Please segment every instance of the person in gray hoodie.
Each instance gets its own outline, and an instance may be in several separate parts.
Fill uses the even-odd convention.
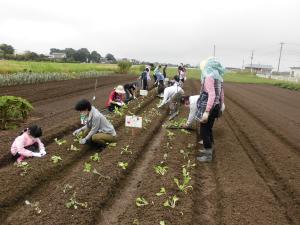
[[[105,116],[101,113],[93,106],[91,104],[88,100],[84,99],[78,101],[75,106],[75,110],[80,112],[81,117],[82,121],[86,124],[82,127],[74,131],[72,135],[76,136],[82,131],[85,137],[81,138],[79,141],[80,144],[92,144],[92,143],[104,146],[106,143],[116,142],[116,132],[112,124],[107,120]]]

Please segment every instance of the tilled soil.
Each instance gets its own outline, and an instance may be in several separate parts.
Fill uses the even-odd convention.
[[[114,119],[119,125],[117,131],[120,137],[116,147],[107,148],[100,152],[101,162],[93,162],[89,157],[98,150],[84,148],[80,151],[71,153],[51,142],[48,147],[51,152],[63,155],[63,162],[57,165],[51,164],[50,157],[39,160],[32,159],[33,171],[29,170],[27,176],[21,177],[17,168],[9,164],[1,168],[1,187],[7,186],[9,196],[2,192],[0,201],[2,217],[3,224],[95,224],[99,225],[114,224],[138,224],[152,225],[164,220],[166,225],[173,224],[209,225],[222,224],[242,225],[246,224],[261,225],[300,225],[300,161],[299,157],[300,145],[300,93],[271,86],[233,84],[225,83],[225,96],[226,110],[223,116],[216,123],[214,129],[215,142],[214,149],[215,156],[212,163],[198,163],[195,159],[201,146],[198,142],[200,138],[194,129],[187,134],[180,130],[170,130],[176,135],[170,135],[166,129],[161,127],[166,118],[165,110],[158,111],[154,109],[158,101],[152,101],[154,93],[144,100],[138,100],[140,109],[132,104],[128,110],[147,118],[145,129],[132,131],[121,125],[124,118]],[[188,188],[187,193],[180,191],[174,181],[175,176],[182,182],[182,166],[187,165],[188,161],[196,166],[188,168],[192,179],[189,184],[194,188]],[[62,113],[66,117],[71,114],[70,126],[76,126],[77,115],[72,115],[71,108],[78,97],[75,93],[66,97],[73,103],[65,102],[71,110]],[[87,208],[67,209],[65,204],[70,198],[76,191],[76,200],[82,203],[87,202]],[[199,94],[200,84],[196,81],[188,81],[184,88],[187,94]],[[180,198],[174,208],[162,206],[166,199],[175,195]],[[160,164],[168,166],[168,171],[164,176],[156,174],[153,167]],[[89,162],[102,176],[83,171],[84,162]],[[144,197],[149,204],[142,207],[137,207],[134,200],[138,197]],[[25,205],[24,200],[39,202],[40,214],[32,207]],[[60,134],[70,142],[73,141],[69,130]],[[128,162],[128,168],[124,170],[117,166],[119,161]],[[119,154],[126,145],[130,146],[131,154]],[[188,110],[182,107],[179,118],[187,117]],[[167,194],[156,196],[161,187],[165,187]],[[84,96],[92,97],[93,90]],[[39,172],[44,178],[37,179]],[[45,124],[49,114],[45,114]],[[184,150],[188,155],[183,154],[180,150]],[[65,188],[68,183],[72,188]],[[89,86],[93,87],[94,79]],[[54,120],[50,117],[50,125]],[[112,88],[107,88],[107,93]],[[40,103],[44,101],[36,100]]]

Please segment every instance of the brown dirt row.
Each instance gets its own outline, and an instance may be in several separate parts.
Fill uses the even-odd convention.
[[[43,221],[43,224],[92,224],[95,219],[96,214],[100,212],[101,209],[106,202],[114,193],[116,189],[120,188],[122,179],[129,173],[134,166],[136,161],[142,153],[146,144],[152,139],[153,134],[160,125],[164,115],[157,116],[156,112],[149,110],[158,102],[155,102],[145,108],[148,118],[154,121],[151,125],[149,123],[145,129],[137,131],[132,138],[128,139],[131,135],[131,130],[122,127],[118,131],[120,138],[115,148],[103,150],[100,154],[102,158],[100,163],[92,162],[93,167],[102,174],[111,178],[109,179],[98,178],[95,174],[83,172],[83,168],[84,162],[92,161],[88,159],[94,152],[83,157],[71,166],[73,167],[67,173],[63,174],[50,182],[35,190],[29,195],[23,198],[33,202],[38,201],[43,213],[39,215],[34,214],[32,209],[21,202],[12,212],[17,212],[10,215],[4,224],[18,224],[20,216],[22,219],[22,224],[37,224]],[[65,205],[66,201],[70,198],[74,191],[77,191],[77,200],[81,202],[88,202],[88,208],[81,208],[77,210],[67,209]],[[121,155],[120,152],[125,145],[130,145],[129,149],[132,151],[132,155]],[[121,161],[129,163],[128,169],[124,171],[116,165]],[[67,183],[74,187],[65,194],[62,190]],[[134,141],[135,137],[138,137],[138,141]]]
[[[3,89],[5,89],[7,93],[27,98],[31,101],[33,101],[34,111],[31,118],[25,123],[21,125],[21,128],[14,130],[0,131],[0,167],[10,162],[10,156],[9,152],[10,146],[15,137],[18,135],[21,129],[29,124],[36,123],[42,127],[44,132],[44,136],[42,140],[48,141],[47,135],[52,137],[51,133],[65,133],[73,129],[74,124],[78,124],[78,114],[73,110],[75,102],[79,100],[77,99],[84,98],[90,99],[94,94],[94,79],[86,79],[82,80],[73,80],[58,82],[52,82],[33,85],[18,86],[12,87],[0,88],[2,94]],[[122,76],[114,75],[116,76],[104,76],[98,78],[98,82],[99,88],[97,88],[95,105],[100,108],[103,108],[106,100],[107,100],[109,93],[115,85],[127,82],[135,77],[122,75]],[[52,90],[57,86],[56,91],[46,91],[48,86]],[[36,95],[41,101],[36,103]],[[22,93],[18,92],[22,89]]]
[[[2,216],[6,214],[5,212],[9,211],[11,206],[22,199],[25,194],[30,193],[36,187],[49,179],[52,179],[56,175],[66,170],[75,162],[88,153],[88,147],[85,147],[80,151],[73,152],[63,151],[54,143],[47,146],[48,155],[46,157],[39,160],[33,159],[29,159],[30,164],[32,168],[27,176],[21,177],[22,181],[20,184],[20,176],[19,178],[20,169],[15,167],[11,164],[7,166],[0,169],[1,178],[0,182],[3,187],[0,191],[0,201]],[[134,104],[129,104],[128,112],[137,113],[153,101],[154,96],[155,92],[151,92],[148,96],[143,98],[139,98],[139,108]],[[124,126],[124,117],[113,116],[110,119],[116,127]],[[54,165],[54,164],[50,162],[50,155],[59,155],[63,158],[63,162],[58,165]],[[69,135],[69,146],[73,139]]]

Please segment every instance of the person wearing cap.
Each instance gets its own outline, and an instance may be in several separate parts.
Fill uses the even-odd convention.
[[[110,112],[112,112],[116,109],[114,108],[119,108],[123,106],[124,105],[123,98],[123,97],[125,93],[124,87],[121,85],[119,85],[110,93],[109,98],[106,103],[106,106]]]
[[[162,102],[158,105],[158,108],[160,108],[164,106],[165,104],[169,103],[170,115],[171,115],[169,119],[171,119],[178,115],[178,105],[179,107],[181,97],[184,93],[183,89],[179,86],[178,81],[179,83],[179,78],[176,74],[174,77],[174,79],[175,81],[173,85],[168,87],[164,89],[164,94]]]
[[[202,88],[201,86],[200,96],[197,102],[197,111],[195,117],[200,123],[200,131],[203,142],[204,149],[200,149],[200,154],[204,154],[196,159],[201,162],[208,162],[212,161],[213,153],[213,142],[214,142],[212,129],[216,118],[220,117],[220,116],[225,109],[224,98],[223,78],[225,70],[223,66],[214,56],[200,63],[201,75],[201,80]]]
[[[148,80],[149,80],[150,80],[150,75],[148,74],[150,74],[150,70],[147,66],[145,69],[141,74],[139,79],[141,80],[142,84],[142,90],[148,90]],[[148,76],[149,78],[149,79],[148,79]]]
[[[46,153],[44,145],[41,141],[40,138],[42,135],[42,129],[36,125],[33,125],[23,130],[21,134],[15,139],[11,147],[11,152],[13,159],[17,160],[18,163],[22,162],[22,161],[28,157],[41,157],[45,155],[46,155]]]
[[[74,131],[72,135],[77,136],[82,131],[85,137],[81,138],[79,141],[80,144],[95,144],[98,146],[104,146],[108,143],[115,142],[116,140],[116,132],[113,126],[100,111],[90,104],[89,100],[83,99],[78,101],[75,106],[75,110],[80,112],[81,117],[86,117],[86,124],[82,127]]]
[[[128,83],[124,85],[124,89],[126,93],[125,96],[125,102],[126,104],[130,101],[134,99],[136,99],[136,93],[135,95],[136,89],[136,82],[132,82],[134,83]]]

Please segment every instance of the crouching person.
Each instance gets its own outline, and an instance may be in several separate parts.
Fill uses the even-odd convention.
[[[22,162],[25,158],[30,157],[41,157],[45,155],[46,155],[45,147],[39,138],[42,136],[42,129],[36,125],[32,125],[24,130],[23,131],[14,141],[11,147],[11,153],[13,157],[13,159],[17,160],[18,163]]]
[[[122,107],[125,103],[123,101],[124,94],[126,93],[123,86],[122,85],[118,85],[111,93],[109,96],[109,98],[106,103],[106,105],[107,109],[111,112],[115,111],[116,108],[118,108]]]
[[[93,106],[91,104],[88,100],[83,99],[76,103],[75,110],[80,112],[81,116],[82,117],[86,117],[85,122],[86,120],[86,125],[80,128],[73,132],[74,136],[80,133],[82,131],[85,137],[81,139],[80,139],[79,143],[82,144],[95,144],[98,146],[103,146],[107,143],[115,142],[116,140],[116,134],[115,130],[113,126],[105,117],[102,113],[101,113]]]

